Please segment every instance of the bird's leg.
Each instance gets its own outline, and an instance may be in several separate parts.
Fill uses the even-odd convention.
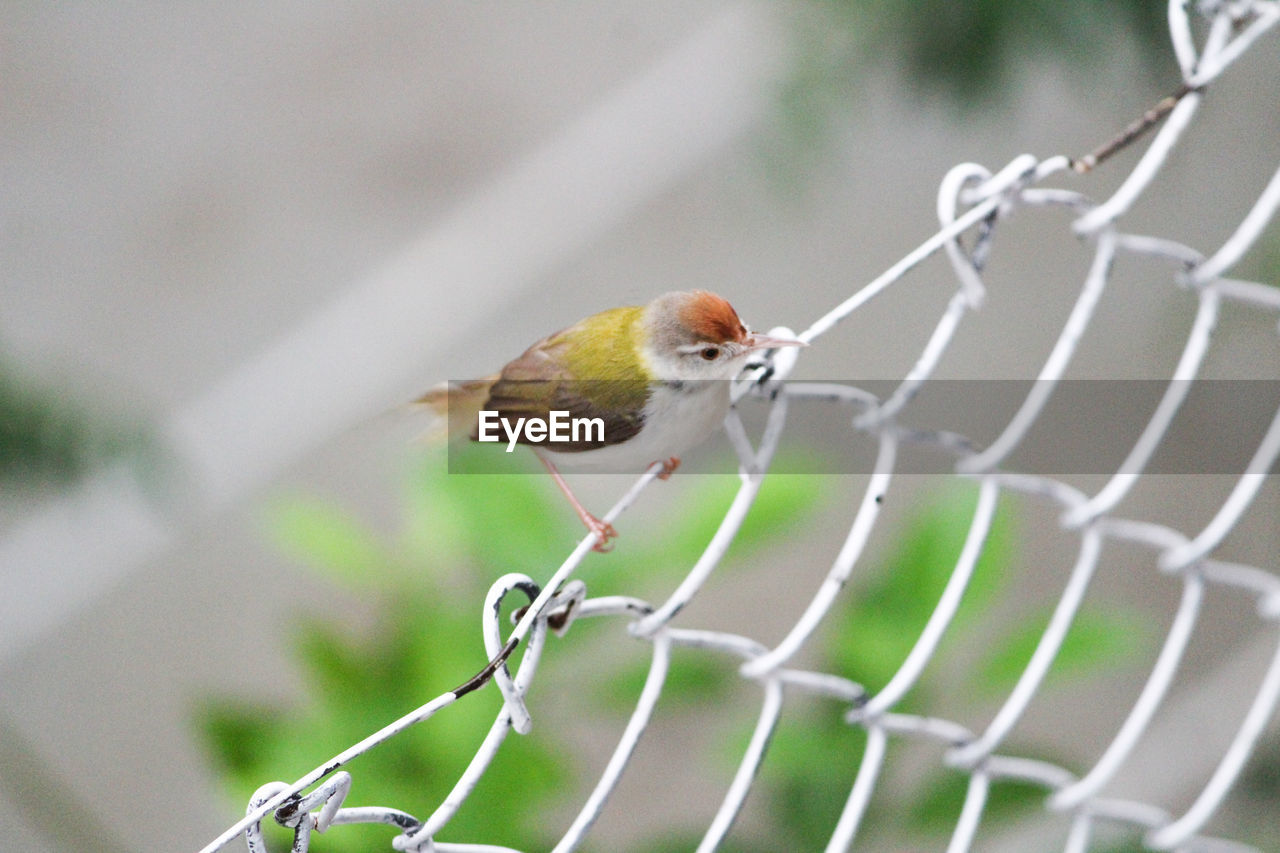
[[[597,541],[593,547],[595,551],[603,553],[612,550],[610,540],[618,535],[612,525],[597,518],[587,511],[573,493],[567,483],[552,462],[541,454],[536,454],[572,505],[582,522],[590,532],[596,535]]]
[[[674,456],[669,458],[662,463],[662,471],[657,475],[658,479],[664,480],[668,480],[682,462],[679,458]]]

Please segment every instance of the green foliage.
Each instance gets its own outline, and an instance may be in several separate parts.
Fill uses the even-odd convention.
[[[368,619],[339,620],[329,616],[296,617],[292,645],[307,695],[299,708],[278,707],[229,699],[207,700],[198,711],[198,727],[231,795],[239,802],[265,781],[297,778],[327,758],[440,693],[450,690],[485,665],[477,620],[487,585],[507,570],[548,575],[582,534],[579,525],[544,475],[470,473],[492,467],[473,447],[452,452],[447,477],[436,459],[428,459],[408,492],[404,522],[392,536],[375,531],[329,500],[303,495],[278,499],[268,509],[267,531],[282,551],[329,580],[345,586],[368,607]],[[419,813],[440,802],[470,760],[500,708],[498,692],[486,688],[357,760],[349,805],[390,805]],[[578,788],[568,751],[542,737],[510,736],[445,835],[524,847],[551,847],[544,812]],[[714,533],[737,486],[738,478],[705,476],[676,507],[660,538],[631,537],[611,554],[591,557],[582,572],[593,594],[634,589],[636,577],[667,585],[691,564]],[[819,499],[812,478],[779,476],[769,478],[728,558],[746,555],[795,525]],[[719,692],[734,673],[733,663],[679,654],[663,695],[676,704]],[[350,826],[314,842],[327,851],[381,849],[392,829]],[[596,684],[612,710],[633,706],[647,667]],[[599,630],[590,619],[574,625],[573,632]],[[288,846],[281,830],[271,829],[275,846]],[[558,656],[547,654],[540,666],[554,670]]]
[[[1151,639],[1150,627],[1136,611],[1115,606],[1104,609],[1090,609],[1077,613],[1057,654],[1044,683],[1046,687],[1051,687],[1065,679],[1087,675],[1098,670],[1102,662],[1128,660],[1150,647]],[[1029,620],[997,643],[979,671],[976,683],[992,696],[1007,693],[1029,661],[1049,619],[1047,610],[1041,618]]]
[[[712,697],[723,696],[739,679],[736,670],[737,661],[719,656],[683,654],[676,650],[669,664],[667,680],[663,693],[664,707],[676,710],[692,707]],[[651,667],[651,658],[647,656],[626,665],[606,680],[589,685],[593,700],[600,710],[611,711],[627,708],[641,692]]]
[[[944,771],[933,776],[910,806],[907,823],[914,832],[941,837],[954,831],[957,818],[961,811],[972,777],[959,771]],[[991,785],[983,812],[983,819],[988,823],[997,823],[1026,814],[1028,807],[1038,804],[1045,794],[1042,788],[1026,783],[1003,781]]]
[[[768,834],[780,842],[777,848],[799,850],[823,849],[847,798],[866,742],[865,730],[845,723],[840,713],[826,713],[784,714],[771,744],[767,768],[762,772],[760,782],[767,806],[768,816],[773,825]]]
[[[907,656],[933,610],[960,553],[972,515],[974,498],[960,489],[945,490],[918,510],[887,557],[858,576],[836,610],[826,618],[818,669],[843,674],[875,691],[882,689]],[[777,835],[787,849],[819,849],[825,843],[847,798],[865,746],[865,734],[827,706],[817,705],[783,717],[762,777]],[[977,680],[987,692],[1007,694],[1020,675],[1048,618],[1039,614],[993,641],[986,629],[992,604],[1008,592],[1016,557],[1016,524],[1007,498],[1001,503],[960,609],[930,669],[897,709],[912,712],[955,703],[939,695],[946,678],[929,678],[957,667],[959,650],[983,648],[986,654],[976,665]],[[942,768],[890,802],[873,797],[862,834],[920,841],[924,846],[937,846],[937,836],[951,831],[962,806],[969,776]],[[1135,654],[1143,644],[1136,640],[1148,628],[1138,614],[1115,608],[1100,614],[1082,610],[1051,670],[1050,683],[1097,673]],[[1039,807],[1045,792],[1035,786],[1003,783],[992,786],[983,820],[988,823],[1006,821]],[[901,744],[891,740],[883,774],[889,777]]]
[[[991,102],[1004,90],[1013,72],[1033,59],[1083,71],[1113,58],[1118,40],[1128,40],[1151,66],[1167,52],[1167,24],[1164,4],[1142,0],[1077,0],[1067,3],[1050,0],[963,0],[813,0],[815,28],[822,36],[807,39],[805,78],[820,91],[823,80],[847,86],[877,63],[890,63],[919,92],[941,94],[957,106],[968,107]]]
[[[893,96],[913,98],[935,113],[942,106],[962,115],[1010,104],[1017,75],[1034,65],[1076,74],[1084,85],[1097,84],[1099,71],[1110,63],[1136,56],[1147,82],[1139,86],[1131,79],[1114,97],[1131,100],[1135,115],[1178,86],[1176,70],[1169,57],[1165,4],[1151,0],[881,0],[809,0],[793,18],[792,64],[780,83],[776,101],[779,134],[762,147],[773,177],[782,179],[786,188],[801,180],[816,157],[828,152],[836,137],[833,131],[866,100],[866,92],[885,79],[900,83]]]
[[[864,18],[873,18],[879,25],[878,41],[898,45],[901,51],[899,60],[912,80],[921,88],[943,92],[962,103],[990,97],[1017,66],[1018,62],[1034,56],[1042,61],[1048,58],[1077,69],[1092,62],[1108,60],[1115,47],[1110,28],[1134,40],[1152,55],[1167,41],[1165,5],[1147,0],[1078,0],[1066,3],[1053,0],[1024,0],[1015,3],[1004,0],[927,0],[912,3],[909,12],[899,0],[882,0],[874,4],[844,0],[827,0],[847,12],[852,7],[872,9]]]
[[[474,615],[456,606],[457,585],[448,589],[425,576],[418,591],[379,597],[375,628],[357,631],[320,617],[302,619],[295,630],[293,646],[308,691],[304,706],[297,709],[273,708],[225,700],[210,702],[202,709],[200,723],[208,746],[238,800],[268,779],[296,779],[315,765],[429,699],[452,688],[484,664],[483,647],[468,640],[476,636]],[[442,799],[475,752],[501,706],[496,691],[483,691],[469,698],[466,710],[447,709],[431,719],[430,732],[414,729],[399,736],[393,745],[376,749],[359,759],[350,805],[434,803]],[[553,801],[565,760],[542,739],[510,737],[474,796],[475,807],[463,808],[450,829],[501,843],[547,838],[537,820],[538,809]],[[325,850],[366,850],[387,843],[387,827],[352,827],[319,842]],[[502,809],[506,820],[493,823],[483,803],[493,808],[515,796],[516,785],[525,786],[518,798],[529,810]]]
[[[150,443],[139,429],[128,429],[104,422],[61,393],[18,375],[0,363],[0,482],[8,486],[31,484],[67,485],[81,478],[94,466],[108,460],[124,458],[136,463],[152,462]]]
[[[303,494],[279,501],[271,508],[273,533],[278,549],[301,562],[310,563],[329,577],[356,588],[368,581],[371,568],[386,563],[389,557],[373,533],[340,508],[317,497]]]
[[[549,574],[579,535],[577,522],[544,476],[472,474],[478,458],[459,451],[450,458],[448,477],[429,459],[407,495],[405,517],[395,533],[376,532],[330,501],[304,496],[279,500],[269,512],[269,532],[284,551],[358,597],[365,619],[298,618],[292,639],[307,697],[300,707],[273,707],[224,699],[205,703],[199,718],[205,739],[237,801],[268,779],[295,779],[325,758],[465,679],[485,663],[476,618],[487,585],[503,571]],[[962,547],[975,502],[971,491],[953,490],[921,505],[886,558],[857,575],[818,639],[819,669],[843,674],[876,690],[881,689],[904,659],[932,611]],[[821,848],[846,799],[867,739],[861,727],[844,722],[842,708],[816,701],[789,705],[775,734],[760,785],[771,850]],[[472,756],[501,705],[496,691],[487,688],[358,760],[349,805],[383,804],[421,812],[439,802]],[[446,830],[446,836],[524,847],[551,846],[544,814],[581,787],[567,749],[541,736],[508,738],[481,784]],[[580,573],[594,595],[667,590],[695,560],[718,526],[738,484],[737,477],[688,477],[660,537],[630,537],[614,553],[590,557]],[[946,673],[955,649],[985,649],[974,670],[983,690],[1007,691],[1022,670],[1047,617],[1041,613],[992,640],[987,619],[992,604],[1007,593],[1015,556],[1016,526],[1007,499],[1000,507],[965,600],[930,674]],[[890,804],[873,798],[866,831],[926,842],[955,825],[968,776],[942,769]],[[726,561],[802,532],[802,523],[820,512],[828,480],[810,475],[768,477]],[[1132,651],[1133,614],[1083,612],[1060,655],[1055,678],[1080,677]],[[692,712],[740,687],[736,660],[676,650],[662,703],[665,711]],[[588,685],[598,711],[614,716],[632,708],[649,669],[648,655]],[[1028,786],[994,785],[984,821],[1002,821],[1038,805],[1042,792]],[[378,848],[392,829],[346,828],[318,841],[329,851]],[[907,710],[936,706],[940,680],[926,676],[902,705]],[[686,850],[701,828],[671,827],[669,838],[643,850]],[[582,620],[572,627],[573,634],[609,629],[606,620]],[[550,680],[561,657],[551,652],[540,663]],[[755,851],[753,839],[732,839],[726,850]],[[731,760],[735,763],[749,732],[742,730]],[[902,744],[891,741],[886,774]]]
[[[859,578],[841,614],[826,621],[830,627],[823,646],[836,668],[874,692],[882,689],[906,657],[933,610],[959,556],[972,516],[972,501],[961,491],[952,490],[917,512],[891,554],[879,565],[872,567]],[[1007,502],[998,509],[955,622],[959,631],[971,630],[1009,579],[1015,533]]]
[[[345,621],[328,616],[297,617],[291,643],[307,692],[300,708],[271,707],[227,699],[207,701],[199,712],[199,725],[209,750],[237,801],[271,779],[293,780],[327,758],[430,699],[457,686],[486,663],[477,618],[487,584],[501,572],[486,566],[513,566],[512,556],[522,547],[516,566],[547,564],[553,558],[545,529],[550,510],[527,476],[449,477],[425,467],[409,496],[410,513],[397,537],[382,536],[328,501],[304,495],[276,501],[268,513],[268,529],[282,550],[331,580],[345,585],[369,607],[370,619]],[[424,809],[441,801],[476,751],[501,707],[497,691],[482,690],[432,718],[428,727],[411,730],[357,760],[354,786],[347,805],[386,805]],[[510,736],[470,800],[450,825],[449,832],[507,844],[551,841],[537,819],[540,811],[554,804],[562,779],[571,772],[565,755],[544,739]],[[381,849],[393,829],[351,826],[315,842],[317,847],[328,851]],[[528,808],[511,809],[512,801]]]
[[[661,580],[664,572],[668,578],[684,573],[699,556],[719,526],[740,482],[736,475],[699,475],[697,492],[672,510],[672,522],[662,526],[662,537],[650,537],[641,542],[628,542],[627,549],[619,549],[591,567],[592,586],[608,593],[634,592],[637,578]],[[726,556],[726,560],[744,557],[787,536],[814,511],[823,492],[817,479],[804,475],[772,474],[767,478]],[[776,466],[784,471],[801,467],[780,459]]]

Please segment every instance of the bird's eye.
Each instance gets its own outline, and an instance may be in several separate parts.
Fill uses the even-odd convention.
[[[709,346],[702,349],[699,354],[700,354],[701,358],[707,361],[714,361],[720,356],[720,351],[719,347]]]

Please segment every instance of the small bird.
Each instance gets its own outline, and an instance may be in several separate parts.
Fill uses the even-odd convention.
[[[535,343],[493,377],[438,386],[415,401],[446,417],[450,436],[468,435],[474,440],[530,445],[590,531],[596,535],[595,551],[608,551],[616,530],[587,511],[565,482],[557,466],[617,473],[643,471],[656,462],[664,463],[659,477],[666,480],[680,463],[680,456],[711,434],[724,420],[730,405],[729,381],[740,373],[752,353],[789,346],[805,346],[801,340],[752,334],[727,300],[711,292],[697,291],[664,293],[645,306],[627,306],[602,311]]]

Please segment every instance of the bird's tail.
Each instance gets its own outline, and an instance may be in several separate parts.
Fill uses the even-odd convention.
[[[411,407],[428,412],[433,417],[422,437],[423,441],[460,440],[466,439],[475,428],[479,412],[487,402],[491,388],[499,377],[495,375],[475,380],[442,382],[411,402]]]

